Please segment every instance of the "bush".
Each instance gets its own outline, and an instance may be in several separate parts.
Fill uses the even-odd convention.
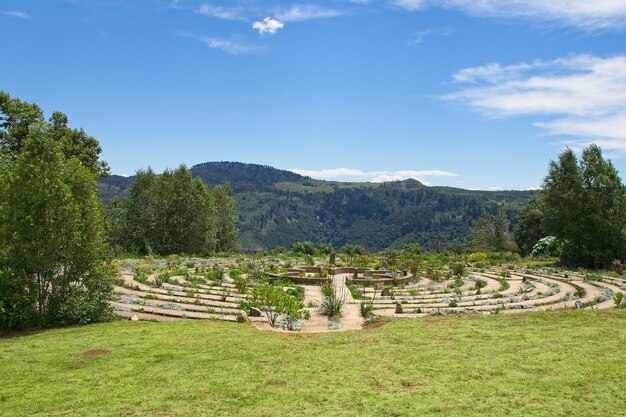
[[[373,307],[373,302],[371,299],[370,301],[364,302],[360,304],[360,313],[363,318],[367,320],[371,317],[372,317],[374,308]]]
[[[625,293],[619,292],[615,294],[614,293],[613,299],[617,308],[619,308],[622,303],[624,299],[624,294]]]
[[[454,276],[460,277],[464,275],[465,271],[465,266],[464,262],[455,262],[450,264],[450,269]]]
[[[341,318],[342,314],[343,305],[345,304],[345,294],[341,293],[338,293],[337,289],[333,287],[330,296],[326,296],[320,307],[320,312],[324,315],[328,316],[328,318],[332,320]]]
[[[471,262],[487,262],[489,258],[488,254],[483,252],[475,252],[477,253],[472,253],[468,255],[468,261]]]

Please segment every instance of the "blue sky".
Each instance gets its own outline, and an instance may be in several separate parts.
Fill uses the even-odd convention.
[[[579,149],[594,141],[601,145],[623,175],[626,170],[626,6],[625,0],[333,0],[304,2],[252,0],[209,1],[113,0],[0,0],[0,37],[5,40],[0,75],[0,88],[19,98],[40,104],[47,114],[57,109],[68,114],[72,127],[81,127],[100,141],[113,173],[126,175],[149,165],[156,169],[224,160],[265,164],[325,179],[379,181],[414,177],[426,183],[476,189],[526,189],[540,185],[548,164],[566,145]]]

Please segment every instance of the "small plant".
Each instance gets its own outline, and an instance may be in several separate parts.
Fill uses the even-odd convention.
[[[371,317],[372,317],[374,308],[373,307],[373,300],[369,300],[371,301],[364,302],[360,304],[360,313],[363,318],[367,320]]]
[[[465,264],[462,262],[455,262],[450,264],[450,269],[453,274],[454,275],[458,277],[464,276],[465,272]]]
[[[475,281],[475,289],[478,290],[479,290],[487,286],[487,282],[483,280],[478,279],[476,280]]]
[[[335,287],[331,287],[331,294],[328,296],[326,296],[320,307],[321,314],[328,316],[329,320],[338,320],[342,315],[342,310],[345,303],[345,295],[342,290],[339,293]]]
[[[614,294],[613,299],[617,309],[618,308],[619,308],[622,303],[624,299],[624,293],[620,292]]]
[[[453,308],[458,307],[458,303],[454,301],[453,301],[449,303],[448,306],[449,307]]]

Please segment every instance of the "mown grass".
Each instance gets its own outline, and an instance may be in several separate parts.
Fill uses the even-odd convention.
[[[440,317],[395,322],[369,331],[296,336],[259,332],[250,326],[218,322],[135,323],[121,322],[54,330],[0,339],[0,416],[183,416],[553,416],[622,416],[626,414],[626,310],[603,311],[563,311],[514,315]]]

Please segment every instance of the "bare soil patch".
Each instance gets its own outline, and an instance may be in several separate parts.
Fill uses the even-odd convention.
[[[87,357],[96,357],[105,355],[111,352],[107,349],[93,349],[85,352],[84,351],[84,356]]]

